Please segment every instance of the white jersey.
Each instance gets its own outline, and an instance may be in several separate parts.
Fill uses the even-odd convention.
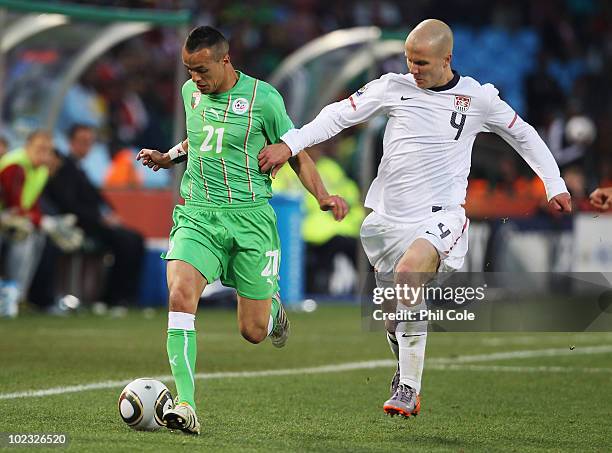
[[[431,215],[433,207],[453,208],[464,204],[471,162],[471,150],[478,132],[495,132],[516,149],[544,183],[549,200],[556,195],[567,191],[553,156],[533,127],[521,119],[511,107],[499,98],[497,89],[491,84],[482,85],[470,77],[460,77],[457,73],[447,85],[430,89],[422,89],[417,86],[412,75],[389,73],[367,84],[347,99],[326,106],[313,121],[299,129],[292,129],[280,138],[291,148],[293,153],[326,140],[348,127],[368,120],[376,115],[385,114],[388,118],[383,143],[383,155],[377,174],[367,194],[365,205],[391,221],[402,222],[416,222]]]

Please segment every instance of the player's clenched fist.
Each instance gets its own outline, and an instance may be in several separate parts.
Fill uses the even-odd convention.
[[[590,203],[596,208],[603,210],[607,210],[612,208],[612,186],[607,188],[598,188],[590,194]]]
[[[573,211],[572,210],[571,197],[569,193],[564,192],[553,197],[549,202],[549,206],[553,211],[569,213]]]
[[[167,169],[171,167],[173,164],[171,157],[169,153],[163,153],[157,150],[149,149],[141,149],[137,155],[136,160],[138,161],[142,161],[142,165],[146,166],[153,169],[153,171],[157,171],[161,168]]]

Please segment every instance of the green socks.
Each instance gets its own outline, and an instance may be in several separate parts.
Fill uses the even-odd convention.
[[[170,312],[167,335],[167,352],[172,374],[174,378],[177,391],[177,403],[185,402],[191,405],[195,410],[195,368],[197,353],[196,332],[193,326],[194,324],[195,315],[178,312]]]

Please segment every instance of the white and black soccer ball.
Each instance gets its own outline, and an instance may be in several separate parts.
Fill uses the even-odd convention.
[[[157,380],[149,378],[139,378],[129,383],[123,390],[120,395],[118,402],[118,407],[120,415],[124,422],[133,429],[150,431],[158,429],[165,426],[162,419],[164,412],[173,407],[172,395],[166,386],[161,382]]]

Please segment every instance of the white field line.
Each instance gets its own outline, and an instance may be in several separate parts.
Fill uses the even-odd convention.
[[[612,368],[578,368],[551,366],[518,366],[474,365],[469,363],[474,362],[489,362],[501,360],[528,358],[551,357],[570,355],[582,355],[603,354],[612,352],[612,345],[581,347],[574,350],[564,349],[548,349],[513,351],[487,354],[459,356],[452,358],[433,358],[426,361],[426,369],[441,370],[498,371],[523,372],[563,372],[612,373]],[[194,378],[203,380],[214,379],[249,378],[296,375],[334,373],[347,371],[393,367],[397,364],[392,360],[374,360],[369,361],[342,363],[313,367],[252,371],[197,373]],[[87,391],[122,387],[128,384],[132,379],[125,380],[113,380],[70,386],[57,387],[38,390],[31,390],[9,393],[0,393],[0,400],[11,400],[21,398],[40,397]],[[170,375],[152,377],[161,381],[168,381],[174,378]]]

